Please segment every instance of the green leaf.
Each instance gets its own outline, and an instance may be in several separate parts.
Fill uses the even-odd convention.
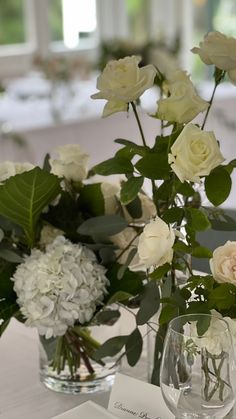
[[[7,262],[3,261],[5,262],[1,263],[0,270],[0,301],[2,297],[8,301],[15,302],[16,300],[16,295],[13,289],[14,285],[14,283],[11,279],[15,271],[15,266],[17,265]]]
[[[116,293],[112,295],[110,299],[107,301],[107,305],[114,304],[112,303],[121,302],[130,299],[133,295],[129,293],[122,291],[117,291]]]
[[[158,280],[163,278],[171,268],[170,264],[167,263],[155,269],[149,276],[152,280]]]
[[[175,222],[179,224],[182,220],[184,216],[184,210],[181,208],[177,208],[171,208],[166,210],[163,215],[162,219],[167,223],[173,223]]]
[[[188,222],[195,231],[204,231],[210,228],[211,226],[210,222],[208,218],[203,212],[202,210],[195,208],[189,208],[186,210],[186,214],[187,220]]]
[[[213,230],[222,231],[235,231],[236,229],[236,221],[224,221],[212,219],[209,221],[211,222],[211,226]]]
[[[210,308],[219,309],[219,310],[224,309],[229,309],[232,305],[236,303],[236,288],[234,285],[227,283],[223,283],[225,284],[220,284],[219,286],[212,290],[209,296],[209,304]]]
[[[121,335],[123,336],[117,336],[109,339],[100,346],[98,350],[96,350],[93,356],[95,360],[100,360],[106,357],[112,357],[119,353],[126,343],[129,336],[125,335]]]
[[[98,235],[105,236],[109,236],[114,235],[120,232],[129,225],[128,224],[127,221],[122,217],[118,215],[105,215],[103,216],[99,216],[91,218],[87,220],[79,226],[77,232],[83,235],[90,236]]]
[[[126,270],[130,264],[137,252],[137,250],[136,248],[132,248],[129,253],[127,258],[125,262],[120,268],[117,274],[117,276],[119,280],[122,279],[123,276]]]
[[[0,301],[0,319],[5,321],[0,325],[0,337],[6,328],[6,327],[12,317],[19,311],[19,307],[16,303],[12,302],[10,302],[6,300],[7,301]],[[6,323],[8,323],[7,324],[3,324]]]
[[[196,257],[197,258],[211,258],[212,256],[212,251],[206,247],[199,245],[195,247],[194,247],[192,251],[192,256]]]
[[[142,177],[131,177],[126,181],[128,182],[122,183],[122,185],[120,195],[120,197],[122,204],[126,205],[133,201],[136,197],[140,190],[143,184],[144,178]]]
[[[128,212],[133,219],[137,219],[141,217],[142,215],[142,206],[140,198],[137,195],[136,198],[127,205],[126,204],[126,208]]]
[[[181,182],[180,181],[176,187],[177,191],[184,196],[189,197],[193,196],[195,194],[195,190],[194,189],[189,183],[185,182],[183,183]]]
[[[178,307],[171,305],[168,304],[163,307],[161,312],[160,315],[159,320],[159,324],[162,325],[168,323],[170,320],[178,315]]]
[[[57,197],[61,190],[60,185],[60,181],[58,177],[51,174],[37,167],[32,170],[9,178],[0,188],[0,214],[19,225],[24,229],[28,243],[31,247],[34,244],[36,224],[43,209],[52,201]]]
[[[179,252],[184,253],[188,253],[188,254],[192,252],[192,248],[190,247],[182,241],[180,240],[179,240],[173,245],[173,249]]]
[[[217,206],[221,204],[226,200],[229,195],[231,190],[232,182],[230,175],[227,170],[226,170],[222,167],[218,167],[212,171],[205,179],[205,189],[207,197],[211,203],[215,206]]]
[[[105,310],[100,311],[96,316],[96,320],[99,324],[103,324],[112,325],[119,319],[120,315],[120,314],[119,310],[103,309]]]
[[[109,159],[95,166],[93,169],[95,173],[106,176],[108,175],[117,174],[122,174],[133,173],[133,166],[130,160],[125,158],[119,157],[116,157]]]
[[[138,145],[135,143],[131,141],[124,139],[118,139],[114,140],[116,143],[124,145],[126,150],[130,153],[129,154],[135,155],[136,154],[142,156],[144,156],[147,152],[145,147],[143,146]],[[119,154],[119,151],[118,152]]]
[[[104,213],[105,208],[104,199],[101,189],[101,184],[99,183],[95,183],[93,184],[85,185],[81,190],[79,195],[78,204],[81,211],[91,214],[93,216],[103,215]]]
[[[167,154],[161,153],[149,153],[135,164],[136,169],[145,177],[152,179],[166,179],[169,177],[170,171],[170,167],[168,163]]]
[[[133,272],[128,269],[127,268],[121,280],[118,279],[118,271],[122,265],[117,263],[113,263],[107,268],[106,276],[109,280],[110,284],[107,290],[108,292],[107,301],[111,299],[115,293],[123,292],[128,294],[128,296],[136,296],[142,291],[143,287],[143,281],[146,276],[144,272]]]
[[[0,258],[1,258],[9,262],[15,263],[19,263],[23,262],[23,258],[20,255],[13,251],[3,247],[4,246],[0,245]]]
[[[138,328],[136,328],[129,336],[125,346],[126,348],[126,355],[128,363],[131,367],[135,366],[141,356],[143,344],[143,339],[141,334]]]
[[[206,316],[198,320],[196,325],[197,329],[197,332],[199,336],[203,336],[207,331],[210,326],[211,320],[210,316]]]
[[[160,295],[159,288],[158,284],[154,281],[150,281],[149,283],[144,286],[144,290],[140,305],[140,308],[138,312],[136,317],[136,321],[138,325],[142,325],[146,323],[158,310],[160,305]]]

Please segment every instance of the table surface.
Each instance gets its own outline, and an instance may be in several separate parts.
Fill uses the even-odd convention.
[[[49,419],[74,407],[88,400],[92,400],[102,406],[107,407],[109,398],[109,392],[99,393],[92,395],[68,395],[57,393],[47,389],[39,380],[38,353],[38,339],[36,330],[28,328],[12,319],[8,328],[1,338],[0,343],[0,372],[1,376],[0,385],[0,419]],[[131,368],[126,365],[122,365],[122,372],[140,379],[146,381],[147,377],[147,371],[145,351],[144,356],[135,368]],[[236,418],[236,409],[227,416],[227,419],[231,419]]]

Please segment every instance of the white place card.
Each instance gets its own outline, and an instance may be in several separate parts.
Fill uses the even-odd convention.
[[[143,419],[173,419],[174,415],[169,410],[165,404],[159,387],[152,385],[122,374],[117,373],[110,397],[108,409],[112,413],[119,418],[126,419],[136,418]]]
[[[53,419],[117,419],[117,416],[114,416],[113,414],[102,407],[91,401],[88,401],[72,409],[52,418]]]

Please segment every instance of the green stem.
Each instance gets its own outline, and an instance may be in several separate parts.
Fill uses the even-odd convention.
[[[215,81],[214,89],[213,90],[209,103],[209,105],[204,118],[203,123],[201,127],[202,131],[204,129],[208,116],[210,109],[211,109],[215,94],[217,86],[218,86],[223,79],[225,75],[225,71],[223,71],[219,78]]]
[[[148,152],[149,148],[147,145],[142,127],[138,114],[135,103],[133,102],[131,102],[131,104],[138,126],[143,144],[143,145]],[[154,180],[152,178],[151,180],[152,188],[153,200],[156,207],[157,213],[159,217],[160,215],[160,210],[155,198],[155,194],[157,190],[157,188]]]
[[[94,349],[98,349],[101,345],[98,341],[93,338],[87,329],[83,328],[82,328],[79,326],[74,326],[73,329],[78,336],[79,336],[86,341],[90,343],[90,344]]]
[[[119,254],[116,258],[116,261],[118,261],[121,257],[129,248],[136,239],[141,233],[143,231],[141,231],[137,233],[133,238],[127,245]]]

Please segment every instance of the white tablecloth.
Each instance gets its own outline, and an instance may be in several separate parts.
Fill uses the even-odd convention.
[[[109,397],[109,392],[92,395],[67,395],[48,390],[39,380],[38,345],[38,338],[36,330],[28,328],[13,319],[12,320],[6,331],[0,339],[0,419],[49,419],[56,415],[74,407],[89,399],[107,408]],[[142,359],[137,367],[132,369],[124,365],[122,369],[123,372],[141,379],[146,379],[147,375],[146,363]]]

